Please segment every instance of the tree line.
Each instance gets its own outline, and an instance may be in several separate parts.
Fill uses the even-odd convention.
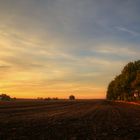
[[[0,101],[7,101],[16,100],[15,96],[14,98],[11,98],[9,95],[5,94],[0,94]],[[47,100],[45,101],[54,100],[59,100],[59,98],[57,97],[50,98],[50,97],[45,98],[39,97],[38,96],[37,100]],[[75,100],[75,96],[74,95],[70,95],[69,98],[69,100]]]
[[[107,91],[107,99],[112,100],[127,100],[129,101],[138,99],[136,100],[139,100],[140,98],[140,60],[137,61],[128,63],[123,69],[120,75],[117,76],[109,83]]]

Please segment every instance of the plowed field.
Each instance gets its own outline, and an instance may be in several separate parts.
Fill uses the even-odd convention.
[[[22,101],[0,102],[0,140],[33,140],[92,140],[140,140],[140,106],[138,105],[124,103],[118,102],[113,102],[102,100],[79,100],[77,101]]]

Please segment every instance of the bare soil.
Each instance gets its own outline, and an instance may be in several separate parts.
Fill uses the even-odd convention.
[[[118,102],[114,102],[102,100],[89,100],[67,101],[39,101],[31,100],[29,101],[18,101],[4,102],[0,102],[0,140],[60,140],[140,140],[140,105],[130,104]]]

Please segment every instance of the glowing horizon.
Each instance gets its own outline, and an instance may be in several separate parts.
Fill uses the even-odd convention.
[[[70,94],[74,94],[78,98],[105,98],[108,83],[118,74],[119,74],[124,65],[131,61],[139,59],[140,51],[140,19],[139,17],[140,11],[139,7],[140,3],[139,1],[126,0],[122,1],[111,0],[86,0],[88,1],[80,0],[75,1],[73,0],[55,0],[57,1],[43,0],[38,1],[32,0],[12,0],[1,0],[0,9],[0,17],[1,21],[0,26],[0,93],[6,93],[13,97],[22,98],[52,97],[67,98]]]

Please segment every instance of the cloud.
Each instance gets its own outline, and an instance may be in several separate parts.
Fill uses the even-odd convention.
[[[126,29],[128,28],[120,27],[119,26],[115,28],[118,29],[120,31],[128,33],[134,36],[140,36],[140,33],[137,32],[132,30]]]
[[[119,73],[122,68],[127,62],[138,59],[140,50],[139,47],[139,18],[138,1],[134,2],[130,1],[100,0],[86,0],[88,1],[80,0],[76,1],[72,0],[58,0],[54,1],[44,0],[39,1],[29,0],[22,1],[14,0],[12,2],[9,0],[5,1],[3,0],[0,6],[0,18],[2,19],[0,25],[0,65],[1,87],[2,91],[8,92],[19,97],[27,96],[25,97],[50,96],[66,96],[71,92],[79,96],[86,97],[84,96],[93,97],[99,95],[104,97],[107,85],[112,78]],[[135,36],[130,41],[129,35]],[[117,25],[123,25],[121,26],[115,26]]]

